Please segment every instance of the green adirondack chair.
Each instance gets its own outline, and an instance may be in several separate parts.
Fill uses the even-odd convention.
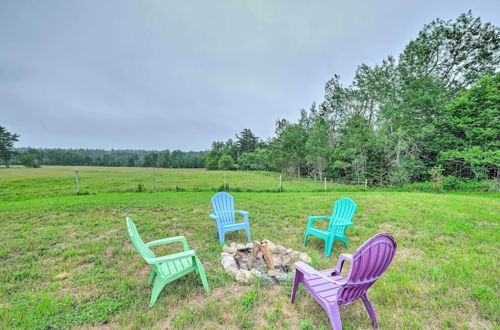
[[[205,272],[202,264],[196,255],[194,250],[190,250],[184,236],[180,236],[156,240],[148,243],[144,243],[140,236],[134,223],[128,216],[126,220],[129,235],[135,248],[144,259],[152,268],[152,272],[148,284],[150,285],[154,282],[150,300],[149,307],[153,306],[162,290],[165,285],[187,274],[192,271],[198,271],[204,288],[208,294],[209,288]],[[184,252],[177,253],[161,257],[157,257],[148,247],[166,244],[173,242],[182,242],[184,250]]]

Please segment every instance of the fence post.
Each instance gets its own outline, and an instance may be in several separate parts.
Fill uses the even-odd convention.
[[[279,192],[282,192],[282,175],[280,175],[279,180]]]
[[[324,190],[326,194],[327,191],[327,181],[325,176],[324,181]]]
[[[76,170],[75,183],[76,181],[76,195],[80,194],[79,193],[79,181],[78,170]]]
[[[152,179],[153,192],[156,192],[156,168],[153,168]]]
[[[367,189],[367,179],[365,179],[365,189]]]
[[[227,190],[227,173],[225,170],[224,175],[224,191]]]

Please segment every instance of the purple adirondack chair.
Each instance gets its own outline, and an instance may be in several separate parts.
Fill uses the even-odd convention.
[[[291,296],[291,302],[295,300],[296,292],[299,282],[303,284],[313,297],[326,311],[334,329],[342,329],[341,320],[339,310],[339,305],[349,304],[362,297],[363,301],[372,321],[374,327],[378,328],[375,312],[366,294],[368,290],[385,271],[391,262],[396,251],[397,244],[393,237],[387,233],[378,233],[367,241],[353,254],[341,254],[338,261],[336,268],[322,271],[318,271],[303,262],[298,262],[294,264],[296,271]],[[340,275],[344,261],[350,261],[351,267],[346,278]]]

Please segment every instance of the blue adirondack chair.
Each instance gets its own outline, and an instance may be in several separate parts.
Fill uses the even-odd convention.
[[[335,240],[339,240],[343,242],[346,248],[349,246],[345,234],[346,228],[354,225],[352,218],[358,206],[349,198],[342,198],[334,203],[332,216],[313,216],[308,218],[308,223],[304,240],[304,245],[307,245],[309,234],[325,240],[325,251],[324,255],[329,257]],[[315,220],[324,220],[329,219],[329,222],[327,230],[322,230],[312,227]]]
[[[224,236],[226,232],[244,230],[247,232],[248,240],[251,243],[251,237],[249,223],[249,212],[234,209],[234,198],[230,194],[223,192],[219,192],[212,197],[211,202],[214,213],[209,216],[216,221],[218,235],[220,244],[224,244]],[[236,222],[235,213],[243,214],[244,220],[243,222]]]

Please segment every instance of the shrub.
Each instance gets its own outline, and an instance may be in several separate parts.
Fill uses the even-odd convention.
[[[445,176],[443,180],[443,188],[446,190],[456,190],[461,189],[462,185],[462,181],[461,179],[454,176]]]
[[[222,155],[219,160],[218,163],[218,168],[221,170],[228,170],[232,169],[234,165],[231,156],[227,155]]]
[[[500,192],[500,180],[486,180],[488,181],[483,181],[482,183],[484,190],[484,191],[493,192]]]
[[[23,166],[30,168],[40,168],[40,166],[38,162],[37,155],[33,153],[25,153],[20,157],[20,161]]]
[[[443,181],[443,176],[442,174],[444,170],[442,166],[440,165],[439,165],[431,168],[428,172],[431,176],[431,179],[433,183],[435,191],[436,190],[441,190]]]

